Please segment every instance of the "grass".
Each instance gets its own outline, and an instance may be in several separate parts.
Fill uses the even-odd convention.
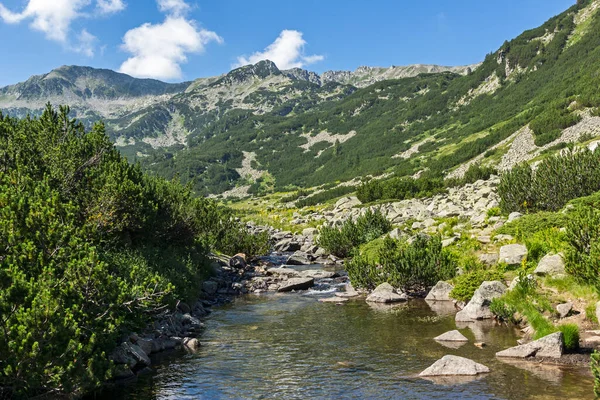
[[[566,350],[573,351],[579,349],[579,327],[575,324],[563,324],[558,327],[558,330],[563,333],[563,337]]]

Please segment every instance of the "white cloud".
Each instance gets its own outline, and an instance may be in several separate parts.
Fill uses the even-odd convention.
[[[194,22],[177,15],[168,15],[162,24],[144,24],[127,32],[123,38],[122,49],[134,55],[121,65],[120,72],[142,78],[171,79],[177,79],[182,77],[180,64],[187,62],[187,53],[202,53],[209,42],[223,43],[223,39],[214,32],[198,28]]]
[[[180,16],[186,13],[190,8],[190,6],[182,0],[157,0],[160,11],[173,15]]]
[[[254,64],[262,60],[269,60],[275,63],[281,69],[301,68],[307,65],[315,63],[323,60],[325,56],[319,55],[304,56],[304,47],[307,43],[303,38],[303,33],[295,30],[285,30],[280,33],[279,37],[262,52],[257,52],[248,57],[242,56],[238,57],[238,63],[233,67],[238,67],[250,64]]]
[[[126,4],[121,0],[97,0],[97,9],[103,14],[110,14],[120,12],[126,8]]]
[[[78,41],[77,45],[71,47],[70,49],[75,52],[83,54],[89,57],[93,57],[95,53],[94,44],[98,39],[94,35],[90,34],[87,30],[83,29],[77,36]]]
[[[67,42],[68,35],[71,23],[76,19],[81,16],[81,10],[90,4],[90,0],[29,0],[28,4],[22,12],[16,13],[9,10],[0,2],[0,18],[7,23],[18,23],[27,19],[32,19],[31,27],[36,30],[43,32],[48,39],[64,43]]]

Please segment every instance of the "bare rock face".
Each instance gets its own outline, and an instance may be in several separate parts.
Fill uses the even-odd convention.
[[[548,254],[541,259],[539,263],[534,272],[535,274],[540,275],[557,276],[566,274],[565,267],[564,259],[562,254]]]
[[[457,330],[453,330],[455,331],[450,331],[443,334],[435,338],[433,339],[437,341],[448,342],[468,342],[468,339],[461,333]]]
[[[458,312],[455,318],[456,321],[465,322],[494,318],[493,315],[489,308],[492,299],[500,297],[505,293],[507,289],[505,285],[499,281],[487,281],[482,283],[480,287],[475,292],[472,298],[465,308]]]
[[[306,290],[314,286],[314,278],[290,278],[285,283],[284,281],[278,289],[278,292],[289,292],[295,290]]]
[[[504,262],[510,266],[519,265],[526,257],[528,253],[526,246],[518,244],[511,244],[500,247],[499,261]]]
[[[393,303],[407,301],[408,297],[405,293],[398,294],[394,288],[388,283],[383,283],[376,288],[366,299],[367,302],[382,303]]]
[[[562,332],[557,332],[546,336],[538,340],[525,344],[507,349],[500,352],[496,353],[496,357],[522,358],[537,357],[560,358],[564,351],[563,335]]]
[[[450,284],[443,281],[439,281],[431,290],[428,294],[425,300],[436,301],[453,301],[450,297],[450,293],[455,287]]]
[[[422,377],[441,376],[473,376],[484,373],[490,373],[490,368],[466,358],[451,355],[447,355],[437,361],[431,366],[418,375]]]

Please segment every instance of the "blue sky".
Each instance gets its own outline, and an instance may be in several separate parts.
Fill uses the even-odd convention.
[[[423,63],[447,65],[465,65],[481,61],[487,53],[494,51],[506,40],[540,24],[574,4],[576,0],[506,0],[502,2],[475,0],[431,0],[426,2],[401,0],[310,0],[290,2],[278,0],[0,0],[0,34],[4,54],[0,59],[0,86],[22,81],[35,74],[42,74],[62,65],[85,65],[122,71],[138,77],[149,77],[170,81],[180,81],[222,74],[237,66],[267,57],[275,60],[280,68],[298,66],[319,72],[327,70],[354,69],[361,65],[384,66]]]

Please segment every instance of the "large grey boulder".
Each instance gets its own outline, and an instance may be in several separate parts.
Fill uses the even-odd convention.
[[[366,299],[367,302],[380,303],[393,303],[407,301],[409,297],[404,293],[398,294],[394,288],[388,283],[383,283],[376,288]]]
[[[280,287],[278,288],[278,292],[287,292],[295,290],[306,290],[314,286],[314,278],[289,278],[286,282],[282,283]]]
[[[540,339],[529,343],[507,349],[496,353],[496,357],[523,358],[536,357],[559,358],[561,357],[564,351],[563,335],[562,332],[556,332]]]
[[[567,317],[572,310],[574,305],[570,302],[569,302],[561,304],[557,305],[556,309],[558,313],[560,318],[564,318]]]
[[[566,274],[565,267],[565,263],[563,257],[563,255],[559,253],[560,254],[549,254],[543,257],[534,271],[535,274],[540,275],[546,275],[553,276],[564,275]]]
[[[493,299],[501,296],[505,293],[507,289],[505,285],[499,281],[487,281],[482,283],[480,287],[475,292],[472,298],[465,308],[457,313],[455,320],[458,321],[466,322],[493,318],[493,313],[491,312],[489,307]]]
[[[295,269],[283,267],[274,267],[276,268],[271,268],[267,269],[267,273],[269,274],[287,277],[289,278],[292,277],[300,277],[300,272],[295,270]]]
[[[511,222],[516,220],[522,217],[523,215],[521,213],[517,212],[512,212],[508,217],[508,222]]]
[[[347,284],[344,291],[340,292],[336,292],[335,295],[336,297],[345,298],[350,298],[357,297],[360,295],[351,284]]]
[[[424,300],[437,301],[453,301],[450,297],[450,293],[454,288],[454,286],[448,283],[443,281],[439,281],[430,291]]]
[[[111,354],[110,358],[114,363],[119,364],[124,364],[128,365],[132,369],[140,369],[151,365],[151,361],[147,354],[137,345],[133,344],[129,342],[124,342]]]
[[[468,342],[468,339],[461,333],[457,330],[453,330],[436,337],[434,340],[439,341],[460,342]]]
[[[489,373],[490,369],[483,365],[462,357],[450,355],[446,355],[418,375],[422,377],[435,376],[472,376],[484,373]]]
[[[336,202],[335,207],[335,209],[342,210],[349,210],[358,205],[362,204],[360,200],[356,197],[344,197]]]
[[[297,251],[301,249],[301,244],[296,241],[292,238],[285,238],[275,244],[274,249],[275,251],[282,252],[292,252]]]
[[[320,270],[305,270],[307,271],[302,271],[300,272],[300,276],[305,278],[324,279],[329,279],[338,276],[338,274],[334,272],[330,271]]]
[[[511,244],[500,247],[499,261],[508,264],[509,266],[520,265],[527,256],[528,252],[526,246],[518,244]]]
[[[312,264],[314,257],[313,259],[305,252],[299,251],[297,251],[289,257],[286,263],[286,264],[291,265],[308,265]]]

